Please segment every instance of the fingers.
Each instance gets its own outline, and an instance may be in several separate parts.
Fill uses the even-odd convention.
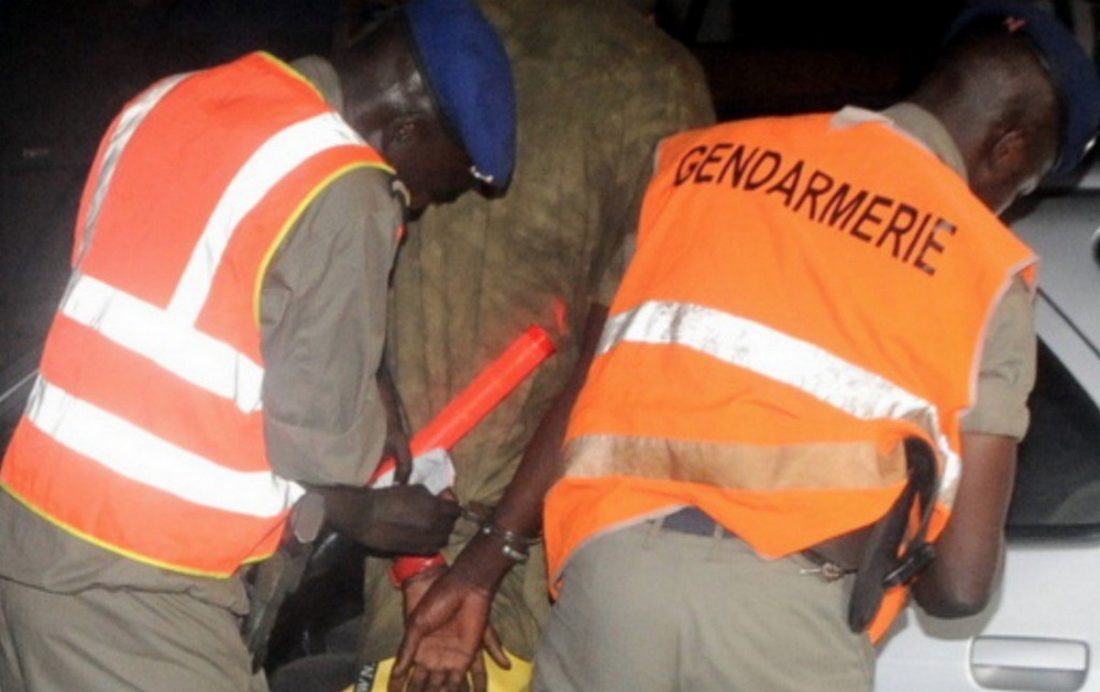
[[[394,482],[398,485],[406,485],[411,475],[413,464],[407,446],[401,445],[387,445],[387,453],[395,459]]]
[[[446,692],[458,692],[466,688],[465,672],[452,669],[451,670],[439,671],[434,672],[430,677],[431,684],[436,686],[428,689],[433,689],[443,690]]]
[[[414,629],[408,629],[406,633],[399,650],[397,659],[394,665],[391,675],[391,679],[395,677],[404,678],[408,673],[411,667],[421,639],[420,633]]]
[[[424,487],[418,486],[396,486],[370,491],[370,495],[361,498],[356,524],[357,533],[352,535],[369,547],[380,551],[422,555],[434,553],[448,542],[454,524],[462,511],[457,503],[438,499]]]
[[[407,436],[401,430],[388,435],[384,445],[385,454],[394,458],[395,462],[394,479],[396,485],[407,485],[413,469],[412,457]]]
[[[408,509],[415,512],[415,516],[425,518],[432,522],[441,520],[447,522],[448,528],[461,514],[461,507],[455,500],[441,496],[433,495],[429,489],[422,485],[404,486],[394,492],[400,493]]]
[[[431,545],[437,550],[448,544],[454,525],[461,513],[461,507],[455,502],[438,498],[430,495],[422,500],[420,515],[424,523],[423,532],[424,542]]]
[[[387,692],[403,692],[406,688],[407,677],[408,673],[407,669],[399,673],[396,664],[391,672],[387,685]]]
[[[455,692],[466,691],[469,687],[464,670],[452,669],[430,670],[424,667],[416,666],[407,676],[398,676],[392,672],[387,692]],[[486,687],[482,686],[480,692],[486,692]],[[484,685],[484,671],[482,671]]]
[[[511,662],[495,629],[491,626],[487,626],[483,638],[483,644],[486,651],[491,657],[497,665],[506,670],[511,670]],[[475,660],[480,660],[480,656]]]
[[[408,683],[405,688],[406,692],[424,692],[427,688],[429,680],[429,671],[421,667],[416,667],[411,672]]]
[[[475,657],[470,667],[470,675],[474,692],[487,692],[488,683],[488,679],[483,656],[479,653]]]
[[[410,430],[406,413],[388,365],[382,364],[377,374],[378,389],[386,414],[386,430],[385,447],[388,453],[394,457],[396,462],[395,479],[398,484],[405,484],[411,472],[411,455],[409,449]]]
[[[461,507],[457,502],[432,496],[431,505],[434,511],[433,515],[449,532],[456,520],[460,517],[462,512]]]

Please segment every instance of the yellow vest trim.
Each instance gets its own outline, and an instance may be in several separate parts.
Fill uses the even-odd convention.
[[[55,527],[79,539],[92,544],[107,551],[144,564],[187,575],[220,579],[228,579],[233,573],[212,572],[190,568],[163,561],[150,558],[112,544],[81,531],[53,517],[34,505],[11,488],[6,482],[0,481],[0,488],[31,512]],[[249,558],[242,564],[249,564],[267,559],[271,554]]]
[[[315,85],[303,75],[288,64],[267,51],[257,51],[258,54],[289,75],[305,84],[324,101],[323,95]]]
[[[394,169],[386,164],[378,162],[356,162],[341,167],[326,177],[305,196],[289,216],[266,252],[261,263],[254,288],[253,308],[255,325],[259,328],[261,315],[262,286],[272,258],[308,205],[337,178],[352,170],[362,168],[373,168],[395,175]]]

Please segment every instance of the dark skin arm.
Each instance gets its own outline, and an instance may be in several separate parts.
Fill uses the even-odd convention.
[[[998,435],[964,434],[962,438],[962,452],[963,464],[958,493],[950,521],[935,544],[937,558],[913,585],[913,595],[919,605],[932,616],[947,618],[960,617],[976,614],[988,603],[1004,550],[1004,527],[1015,478],[1017,441],[1012,438]]]
[[[469,542],[450,567],[409,581],[404,588],[406,603],[406,631],[391,678],[389,690],[458,690],[464,688],[467,670],[471,673],[475,690],[486,690],[486,681],[483,660],[478,654],[483,642],[497,663],[505,667],[509,666],[493,630],[487,626],[491,602],[502,580],[514,563],[501,553],[502,543],[498,538],[479,534]],[[584,380],[607,316],[607,307],[592,304],[586,321],[583,342],[573,374],[540,423],[512,479],[495,511],[494,521],[497,526],[527,536],[537,535],[541,528],[543,500],[550,487],[561,475],[560,449],[571,410]]]
[[[393,457],[396,461],[395,485],[383,489],[343,486],[312,486],[309,491],[324,496],[326,520],[332,527],[368,548],[378,552],[412,554],[432,554],[446,545],[460,510],[453,498],[436,497],[424,487],[405,485],[411,470],[408,427],[403,408],[387,366],[383,365],[379,370],[377,379],[387,418],[387,432],[381,458]]]
[[[395,476],[395,483],[401,485],[406,483],[412,471],[412,456],[409,447],[410,427],[394,381],[390,373],[389,354],[388,349],[383,358],[383,363],[378,372],[377,379],[380,396],[386,412],[387,420],[387,433],[382,458],[393,457],[396,463]]]
[[[428,555],[433,554],[445,545],[461,510],[456,502],[435,496],[424,486],[397,485],[380,489],[343,486],[309,486],[309,491],[324,496],[325,519],[332,527],[371,550],[384,553]]]

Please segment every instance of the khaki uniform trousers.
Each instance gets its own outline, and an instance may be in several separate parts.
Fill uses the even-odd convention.
[[[123,589],[88,589],[75,594],[56,594],[0,578],[0,689],[4,692],[151,692],[264,692],[268,689],[263,674],[252,675],[249,656],[239,631],[239,618],[228,610],[180,593],[157,593]]]
[[[866,636],[853,634],[845,623],[852,576],[827,582],[802,555],[771,561],[760,558],[742,541],[718,529],[713,536],[694,535],[661,528],[661,519],[607,534],[578,549],[564,569],[562,588],[536,655],[533,689],[539,692],[623,692],[700,691],[795,692],[829,690],[856,692],[872,688],[874,650]]]

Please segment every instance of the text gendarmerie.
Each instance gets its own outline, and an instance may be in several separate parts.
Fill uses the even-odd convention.
[[[891,257],[930,276],[936,273],[935,256],[945,252],[947,240],[956,233],[956,226],[948,220],[901,200],[853,186],[820,169],[808,167],[803,159],[789,161],[778,151],[728,142],[718,142],[691,148],[681,159],[677,167],[674,184],[678,186],[686,183],[722,185],[773,196],[793,213],[805,215],[810,220],[846,233],[851,237],[889,253]]]

